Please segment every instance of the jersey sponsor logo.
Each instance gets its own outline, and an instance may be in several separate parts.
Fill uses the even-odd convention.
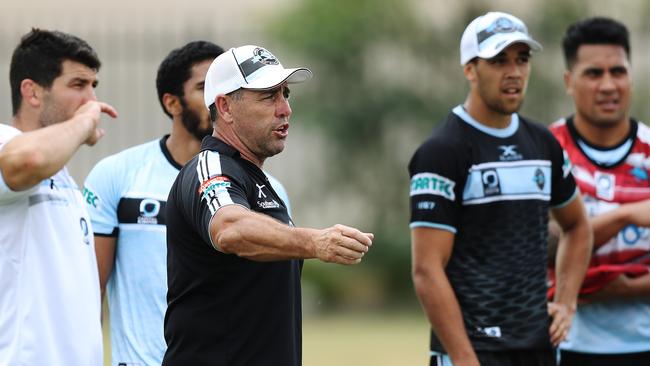
[[[157,216],[159,215],[161,205],[159,201],[154,199],[143,199],[140,203],[139,207],[140,215],[137,219],[137,224],[158,224]]]
[[[263,209],[277,208],[281,206],[279,204],[277,201],[273,200],[269,201],[257,201],[257,206]]]
[[[469,205],[511,200],[536,200],[549,201],[551,191],[549,182],[551,177],[551,162],[546,160],[521,160],[519,161],[503,161],[478,164],[471,167],[463,190],[463,205]]]
[[[622,242],[629,246],[633,246],[643,239],[643,242],[647,242],[649,238],[649,232],[648,228],[638,226],[633,224],[629,224],[620,231],[619,235]]]
[[[84,186],[84,188],[82,194],[86,203],[90,205],[95,208],[99,207],[98,206],[99,197],[87,187]]]
[[[499,195],[501,192],[498,173],[495,169],[490,169],[486,170],[481,170],[481,180],[483,184],[483,192],[485,196],[490,196]]]
[[[441,196],[449,200],[455,200],[454,188],[456,183],[452,180],[434,173],[418,173],[413,176],[411,180],[411,185],[410,196],[429,194]]]
[[[500,160],[503,161],[521,160],[524,158],[523,157],[520,153],[516,151],[517,145],[501,145],[497,147],[502,151],[499,157]]]
[[[607,173],[596,171],[594,176],[596,183],[596,195],[601,198],[607,200],[613,200],[615,191],[615,175]]]
[[[499,326],[495,326],[491,327],[477,328],[477,331],[481,334],[487,337],[496,338],[500,338],[502,334]]]
[[[89,228],[88,223],[85,218],[81,217],[79,221],[82,234],[84,239],[83,240],[86,245],[90,245],[90,232]]]
[[[155,225],[165,225],[165,208],[167,202],[151,198],[131,198],[124,197],[119,202],[117,210],[118,224],[132,224]]]
[[[217,194],[227,190],[231,185],[230,180],[226,176],[218,175],[212,177],[207,180],[203,181],[200,186],[198,192],[204,196],[206,200],[210,193],[214,191]]]

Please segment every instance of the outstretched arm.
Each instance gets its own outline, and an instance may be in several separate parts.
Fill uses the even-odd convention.
[[[59,171],[70,159],[81,144],[93,145],[104,135],[104,131],[98,127],[101,113],[105,113],[113,117],[117,116],[115,109],[107,104],[95,101],[89,101],[80,107],[70,120],[19,135],[7,143],[0,152],[0,171],[7,185],[14,191],[22,191],[30,188]]]
[[[355,228],[339,225],[320,230],[316,229],[291,227],[268,216],[257,213],[238,205],[228,205],[220,208],[213,216],[210,223],[210,236],[213,246],[224,253],[230,253],[256,261],[269,261],[289,259],[302,259],[317,258],[325,262],[331,262],[343,264],[354,264],[359,263],[372,244],[373,234],[369,233],[363,233]]]

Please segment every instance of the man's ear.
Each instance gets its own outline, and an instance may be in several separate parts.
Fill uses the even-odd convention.
[[[566,94],[573,96],[573,92],[574,92],[573,88],[572,79],[573,76],[570,70],[565,70],[563,76]]]
[[[44,88],[31,79],[23,79],[20,85],[20,89],[22,100],[25,103],[34,108],[39,108],[42,103]]]
[[[234,101],[231,97],[221,94],[216,97],[215,104],[217,111],[217,118],[221,117],[222,120],[227,123],[231,123],[233,120],[233,114],[232,116]]]
[[[470,61],[463,66],[463,72],[467,80],[471,82],[476,80],[476,63]]]
[[[162,99],[162,103],[166,111],[173,116],[179,116],[182,112],[182,106],[180,102],[180,98],[178,96],[168,93],[164,93]]]

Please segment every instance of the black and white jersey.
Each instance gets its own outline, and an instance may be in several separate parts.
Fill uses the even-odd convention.
[[[475,120],[459,105],[419,148],[409,164],[411,209],[411,227],[428,227],[450,231],[455,234],[453,250],[446,269],[446,273],[458,299],[469,338],[476,350],[493,351],[550,348],[549,323],[546,300],[547,229],[549,208],[565,205],[577,195],[576,185],[561,147],[546,128],[513,114],[509,127],[502,129],[489,128]],[[431,350],[445,352],[441,344],[432,331]]]
[[[256,262],[216,250],[212,245],[209,233],[209,223],[214,214],[223,206],[235,204],[274,218],[288,225],[293,225],[283,201],[274,190],[263,171],[252,163],[242,158],[236,150],[220,140],[210,136],[203,139],[201,152],[182,169],[171,189],[167,202],[168,292],[168,307],[165,317],[165,337],[168,347],[163,363],[166,366],[205,365],[223,366],[276,364],[294,366],[301,365],[301,297],[300,286],[301,260],[289,260],[269,262]]]

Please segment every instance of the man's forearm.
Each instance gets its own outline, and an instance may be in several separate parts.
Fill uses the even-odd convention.
[[[575,224],[571,229],[564,232],[559,244],[556,262],[556,278],[557,288],[555,296],[555,302],[561,303],[569,306],[574,310],[576,303],[578,294],[591,257],[592,237],[590,230],[590,226],[586,223]]]
[[[344,264],[354,264],[359,262],[372,243],[373,234],[363,233],[356,229],[342,225],[338,225],[325,229],[297,228],[282,223],[268,216],[259,214],[236,205],[231,205],[220,209],[214,216],[210,225],[210,232],[213,245],[220,251],[233,254],[256,261],[270,261],[290,259],[304,259],[317,258],[323,261]]]
[[[469,340],[465,329],[461,311],[457,299],[444,271],[440,270],[435,273],[417,270],[412,274],[417,294],[435,333],[455,365],[478,365],[478,360]]]
[[[0,152],[0,168],[6,183],[14,190],[18,191],[27,189],[58,172],[70,159],[87,137],[88,128],[76,120],[71,120],[19,135],[6,144]]]

